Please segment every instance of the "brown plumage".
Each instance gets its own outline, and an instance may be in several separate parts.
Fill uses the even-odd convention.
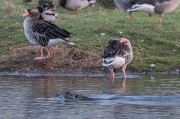
[[[133,57],[133,53],[130,42],[129,41],[129,40],[122,38],[119,39],[115,38],[110,38],[108,42],[108,44],[105,48],[103,52],[103,57],[102,55],[103,61],[103,66],[105,66],[111,71],[113,78],[114,76],[113,68],[114,69],[122,68],[124,75],[124,77],[126,77],[125,70],[126,66],[129,64]]]
[[[27,38],[31,43],[40,47],[41,49],[41,57],[37,57],[33,60],[39,60],[44,59],[50,57],[50,48],[54,46],[59,43],[67,43],[71,45],[73,45],[75,44],[68,39],[68,36],[69,38],[71,33],[64,29],[63,29],[52,23],[44,20],[39,20],[40,16],[40,15],[39,11],[37,7],[33,6],[33,7],[28,8],[26,13],[22,16],[30,16],[25,19],[23,24],[24,26],[24,31]],[[48,49],[48,56],[46,57],[43,56],[43,47],[47,47]]]
[[[128,11],[130,13],[132,21],[133,19],[132,12],[136,12],[143,11],[149,14],[150,18],[152,14],[159,14],[159,22],[158,26],[160,29],[161,25],[161,18],[163,15],[163,14],[172,12],[172,11],[178,7],[180,2],[178,1],[180,0],[114,0],[114,1],[119,9],[121,10]]]
[[[59,5],[66,9],[73,11],[77,11],[78,13],[78,10],[82,9],[88,6],[88,5],[96,2],[96,0],[90,0],[92,1],[84,0],[59,0]]]
[[[27,2],[31,2],[32,4],[33,0],[23,0],[23,4]]]
[[[43,17],[43,20],[50,21],[55,21],[56,19],[57,14],[49,9],[50,10],[43,10],[43,8],[38,6],[37,9],[38,7],[39,13],[42,15],[40,15],[42,19]]]
[[[53,13],[56,9],[56,5],[50,0],[39,0],[38,2],[38,6],[43,8],[44,11],[47,10],[53,11]]]

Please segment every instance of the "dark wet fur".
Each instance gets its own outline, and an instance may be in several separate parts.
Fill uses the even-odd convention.
[[[97,100],[94,98],[90,98],[86,96],[80,94],[72,93],[68,91],[69,92],[65,92],[64,97],[66,99],[70,101],[70,100],[79,101],[88,101]]]

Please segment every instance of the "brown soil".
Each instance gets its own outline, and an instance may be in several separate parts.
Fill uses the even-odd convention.
[[[51,57],[43,60],[37,61],[39,60],[34,61],[33,59],[38,56],[40,56],[40,52],[38,47],[30,45],[30,46],[25,47],[23,48],[19,48],[12,51],[8,54],[3,56],[4,57],[0,57],[0,71],[21,71],[19,72],[27,71],[27,69],[32,71],[36,70],[37,71],[53,71],[70,72],[74,71],[77,72],[96,71],[102,70],[102,64],[101,66],[102,61],[100,57],[100,54],[96,53],[92,53],[85,51],[81,51],[77,49],[69,49],[54,47],[51,50]],[[44,56],[48,55],[47,54],[46,50],[44,50]]]
[[[107,68],[102,66],[102,64],[101,53],[93,53],[86,51],[82,51],[77,49],[71,48],[61,48],[55,47],[51,48],[51,57],[43,60],[38,60],[34,61],[33,59],[38,56],[40,56],[40,52],[38,47],[31,45],[26,47],[13,50],[8,54],[3,56],[4,57],[0,57],[0,71],[5,71],[12,72],[16,71],[20,72],[29,71],[42,71],[49,72],[53,71],[58,72],[81,72],[86,73],[84,72],[99,73],[104,73],[108,72],[110,73],[108,69]],[[48,55],[47,54],[46,50],[44,50],[44,56]]]

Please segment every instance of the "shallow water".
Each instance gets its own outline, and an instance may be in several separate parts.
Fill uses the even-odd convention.
[[[120,77],[116,77],[113,81],[110,77],[91,77],[75,76],[77,77],[69,76],[43,76],[45,77],[37,76],[4,76],[0,76],[0,119],[6,119],[4,118],[13,119],[29,119],[33,118],[44,119],[96,119],[100,118],[115,119],[131,118],[136,119],[156,119],[161,118],[165,119],[174,118],[180,119],[180,79],[179,75],[170,75],[172,76],[164,75],[148,76],[128,75],[126,79]],[[101,100],[91,101],[86,101],[70,102],[63,99],[61,95],[67,91],[75,92],[87,96],[102,99]],[[108,100],[115,97],[117,97],[112,100]]]

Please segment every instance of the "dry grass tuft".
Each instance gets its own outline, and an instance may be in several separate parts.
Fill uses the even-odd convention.
[[[22,13],[23,9],[16,6],[11,2],[6,0],[5,0],[3,1],[4,5],[2,12],[2,13],[7,14],[12,14],[10,15],[19,14],[21,10]]]
[[[4,56],[0,58],[0,65],[1,65],[0,69],[4,71],[26,71],[28,68],[28,70],[45,71],[62,71],[60,72],[74,71],[81,72],[86,71],[93,72],[93,71],[97,72],[101,70],[102,68],[102,64],[101,66],[102,61],[98,59],[100,59],[100,53],[90,53],[87,51],[82,51],[78,49],[73,48],[67,49],[55,47],[56,48],[52,48],[52,53],[50,58],[43,60],[39,61],[35,61],[32,59],[36,56],[40,56],[39,48],[31,45],[23,48],[18,48],[14,50],[12,50],[9,54]],[[44,55],[47,55],[47,53],[45,49],[44,51]]]

